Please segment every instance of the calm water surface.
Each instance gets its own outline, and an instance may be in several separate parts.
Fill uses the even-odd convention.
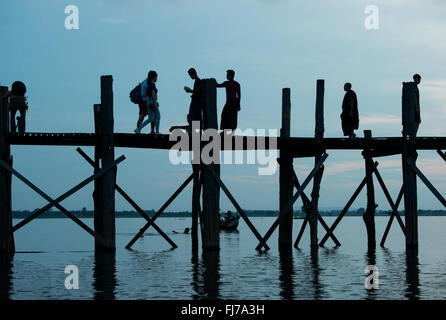
[[[39,219],[15,233],[17,253],[12,258],[2,257],[0,261],[0,297],[14,299],[274,299],[446,299],[446,217],[419,217],[420,246],[418,252],[405,252],[403,234],[395,222],[387,240],[387,248],[377,247],[376,252],[367,252],[365,228],[361,217],[349,217],[344,219],[335,232],[343,246],[335,249],[330,241],[316,253],[311,253],[309,246],[309,233],[305,233],[299,249],[280,252],[277,247],[277,231],[268,242],[272,249],[266,253],[259,253],[254,249],[258,242],[245,224],[240,223],[238,232],[221,232],[221,249],[219,253],[214,252],[193,257],[191,253],[191,240],[189,235],[172,233],[176,230],[180,232],[190,225],[190,220],[181,218],[158,218],[157,223],[180,247],[171,251],[169,244],[150,227],[144,237],[135,244],[132,251],[123,248],[144,224],[144,219],[117,218],[117,250],[115,255],[94,254],[94,241],[88,234],[68,219]],[[365,267],[372,264],[379,268],[379,289],[370,292],[364,288]],[[64,284],[66,275],[64,271],[67,265],[76,265],[79,270],[79,290],[66,290]],[[252,218],[253,223],[263,236],[273,222],[274,218]],[[376,217],[377,240],[380,240],[388,218]],[[295,235],[303,220],[294,220]],[[85,223],[92,227],[93,219],[84,219]],[[335,219],[326,217],[329,226]],[[319,238],[324,234],[320,229]]]

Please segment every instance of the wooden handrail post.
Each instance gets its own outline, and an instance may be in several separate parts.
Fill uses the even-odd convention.
[[[0,240],[0,252],[14,253],[15,249],[13,233],[11,232],[12,228],[12,219],[11,196],[11,173],[3,168],[0,168],[0,234],[4,234],[10,232],[8,236]],[[7,87],[2,86],[0,89],[0,159],[12,166],[12,158],[10,152],[10,146],[7,137],[9,130],[9,126],[7,98],[3,98],[3,95],[8,91]]]
[[[220,174],[220,150],[212,150],[210,155],[213,159],[218,158],[218,163],[214,162],[210,164],[202,164],[203,166],[201,173],[203,177],[203,192],[202,196],[203,206],[203,212],[202,216],[203,232],[202,247],[206,250],[219,250],[220,246],[219,239],[219,212],[220,208],[219,204],[220,196],[220,187],[208,170],[205,170],[204,166],[210,167],[219,178]],[[215,79],[203,79],[201,82],[201,105],[203,109],[203,129],[213,129],[218,130],[217,113],[217,100],[216,83]]]
[[[317,145],[317,152],[315,158],[315,164],[318,163],[321,158],[324,151],[322,143],[324,135],[324,87],[325,83],[324,80],[317,80],[316,106],[315,119],[315,138]],[[310,241],[311,247],[316,249],[319,248],[318,239],[318,205],[320,186],[324,170],[324,166],[322,166],[315,176],[313,182],[313,189],[311,195],[312,198],[309,218],[310,234]]]
[[[293,168],[293,159],[289,154],[289,150],[284,149],[283,143],[280,150],[280,157],[279,180],[280,186],[279,195],[280,207],[279,212],[283,211],[293,197],[293,187],[294,189],[292,172]],[[292,246],[292,237],[293,215],[293,206],[289,210],[280,215],[279,226],[279,247],[286,246]],[[281,141],[290,137],[290,113],[291,109],[290,88],[284,88],[282,92],[282,127],[280,131],[280,137]]]
[[[373,250],[376,246],[375,219],[375,213],[377,206],[375,202],[375,194],[373,178],[373,174],[375,166],[372,158],[370,155],[370,149],[371,151],[370,143],[372,138],[372,134],[371,130],[364,130],[364,135],[366,142],[366,149],[362,152],[365,160],[366,183],[367,193],[367,205],[365,213],[363,215],[363,219],[366,226],[368,242],[368,248]]]
[[[95,244],[96,250],[114,251],[116,247],[115,240],[115,194],[116,170],[111,170],[95,181],[94,200],[95,210],[94,221],[95,231],[102,236],[107,244],[106,247],[96,240]],[[101,105],[94,105],[95,117],[95,130],[97,137],[97,143],[95,147],[95,170],[99,170],[99,166],[106,167],[114,163],[114,154],[113,131],[114,122],[113,117],[113,80],[112,76],[101,76]]]
[[[404,196],[405,217],[406,235],[406,248],[418,247],[418,232],[417,209],[417,181],[415,172],[410,167],[408,160],[412,162],[415,166],[417,154],[414,144],[416,134],[415,125],[415,98],[416,84],[412,82],[403,83],[402,101],[403,131],[404,144],[403,142],[402,163],[403,174]]]

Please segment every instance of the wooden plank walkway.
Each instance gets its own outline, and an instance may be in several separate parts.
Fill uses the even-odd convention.
[[[285,149],[295,153],[294,156],[305,155],[306,152],[310,155],[317,150],[318,144],[316,138],[298,137],[282,139],[278,137],[276,146],[271,145],[269,137],[237,136],[232,137],[232,146],[229,148],[225,148],[222,137],[222,150],[254,150]],[[9,134],[7,138],[8,143],[12,145],[31,145],[54,146],[95,146],[97,141],[96,133],[26,133],[24,134]],[[344,138],[322,138],[322,144],[326,150],[363,150],[367,147],[380,152],[384,155],[401,153],[404,140],[402,137],[374,137],[368,142],[363,138],[356,138],[352,139]],[[169,141],[169,134],[161,134],[157,136],[148,134],[118,133],[114,133],[114,147],[133,148],[170,149],[176,145],[177,141]],[[446,137],[416,137],[414,143],[416,150],[429,150],[446,149]],[[235,148],[233,146],[237,138],[243,140],[243,147]],[[251,144],[247,142],[252,139],[255,139],[255,143]],[[262,139],[264,143],[262,146]],[[201,142],[205,144],[208,142]]]

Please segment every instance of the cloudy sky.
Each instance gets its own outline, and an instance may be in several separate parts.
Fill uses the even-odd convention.
[[[193,85],[186,72],[193,65],[202,78],[213,77],[222,82],[228,68],[236,69],[236,77],[242,87],[242,109],[239,115],[239,128],[279,129],[281,121],[281,88],[291,87],[292,112],[291,131],[292,136],[312,136],[314,131],[314,112],[316,79],[326,79],[325,110],[326,137],[339,137],[342,133],[339,116],[344,83],[350,81],[359,98],[360,125],[359,134],[370,128],[375,136],[401,136],[401,82],[410,81],[414,72],[423,75],[421,87],[422,121],[419,136],[445,135],[446,105],[446,41],[446,4],[439,0],[343,0],[333,1],[261,0],[142,0],[50,1],[2,0],[0,6],[0,32],[4,41],[0,54],[0,84],[8,86],[16,79],[27,83],[30,107],[26,130],[36,132],[94,132],[92,106],[100,100],[99,81],[101,75],[110,74],[114,77],[115,132],[133,132],[139,109],[128,100],[128,93],[152,69],[157,70],[162,132],[166,133],[171,125],[184,124],[190,99],[181,88]],[[144,209],[157,209],[191,172],[190,165],[170,165],[167,151],[116,149],[116,155],[126,154],[127,159],[118,168],[118,182]],[[55,198],[91,174],[91,169],[72,147],[38,147],[14,146],[12,150],[15,168]],[[258,177],[256,165],[223,165],[222,178],[245,209],[278,209],[278,175]],[[320,207],[343,207],[365,173],[360,152],[330,151],[321,192]],[[420,152],[418,165],[440,191],[446,191],[446,164],[433,152]],[[13,206],[15,210],[34,209],[47,203],[15,178],[13,184]],[[382,174],[394,198],[401,187],[401,157],[379,159]],[[92,208],[92,185],[62,203],[69,209]],[[79,30],[66,30],[64,9],[70,4],[79,8]],[[369,4],[379,7],[379,30],[367,30],[363,24],[368,15],[363,11]],[[442,207],[420,182],[419,187],[419,207],[426,209]],[[192,190],[190,186],[171,206],[168,210],[190,210]],[[295,159],[294,165],[301,180],[311,169],[312,159]],[[380,209],[390,208],[379,189],[376,197]],[[117,194],[117,210],[131,209]],[[362,195],[352,207],[364,207],[366,198]],[[218,108],[220,114],[224,102],[224,92],[220,90]],[[232,209],[230,203],[222,195],[221,208]],[[93,148],[84,148],[92,155]]]

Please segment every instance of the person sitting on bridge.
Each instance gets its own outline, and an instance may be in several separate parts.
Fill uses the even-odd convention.
[[[218,88],[226,88],[226,102],[221,115],[221,120],[220,129],[225,131],[225,133],[231,129],[233,134],[237,126],[237,119],[238,111],[240,111],[240,103],[241,99],[240,88],[240,84],[236,81],[234,81],[235,74],[235,70],[227,70],[227,81],[217,85]]]
[[[344,88],[346,92],[343,100],[341,117],[344,136],[348,136],[350,138],[356,137],[354,130],[359,128],[359,118],[357,97],[355,92],[351,89],[352,87],[351,83],[345,83]]]
[[[140,133],[141,129],[145,127],[146,125],[155,121],[156,134],[159,134],[160,116],[158,99],[157,98],[157,93],[158,91],[155,84],[158,78],[156,71],[150,71],[148,75],[146,93],[147,99],[148,119],[142,123],[141,127],[137,128],[137,133]],[[152,127],[152,134],[154,133],[153,126]]]
[[[15,81],[12,85],[11,90],[4,95],[4,99],[9,97],[10,101],[9,105],[11,124],[11,132],[15,133],[18,126],[19,133],[25,133],[26,117],[26,110],[28,110],[28,105],[27,100],[25,96],[26,91],[26,87],[24,83],[20,81]],[[16,118],[15,117],[18,110],[21,115]],[[17,126],[16,123],[16,119],[17,121]]]

